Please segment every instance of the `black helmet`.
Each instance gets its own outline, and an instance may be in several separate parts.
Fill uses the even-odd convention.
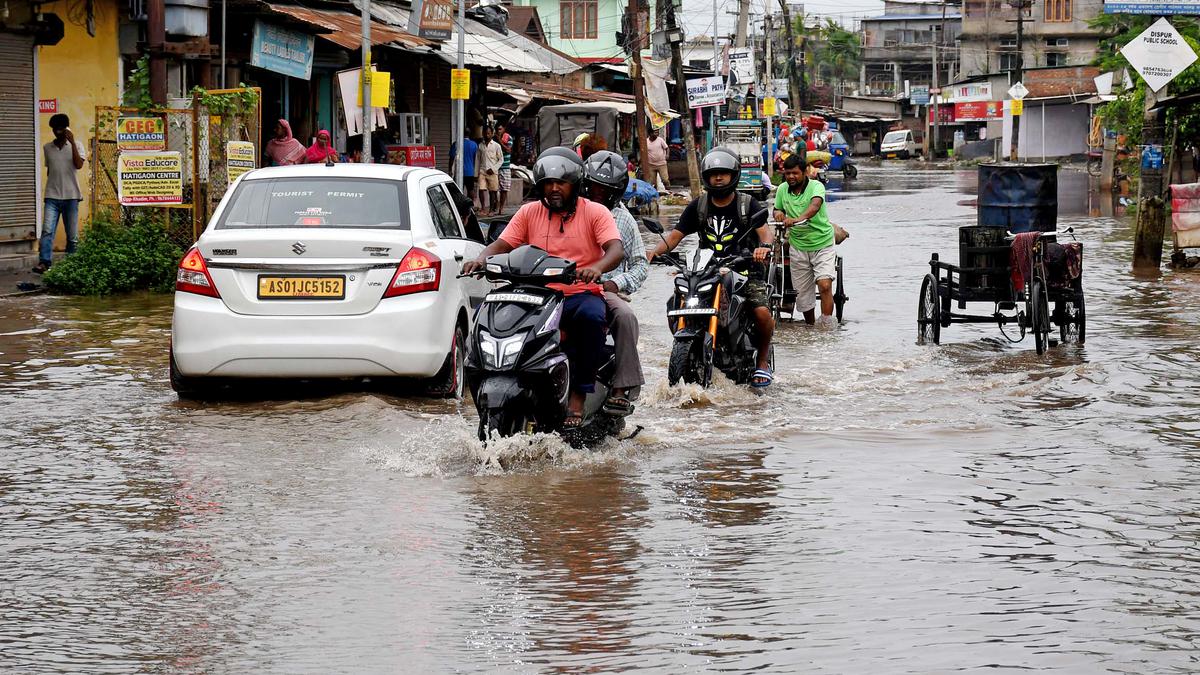
[[[732,149],[722,146],[718,146],[709,151],[703,158],[701,165],[701,173],[705,188],[711,196],[721,197],[730,194],[737,189],[741,171],[740,166],[740,157]],[[711,175],[717,172],[729,172],[733,174],[733,179],[726,187],[717,188],[710,185],[709,180]]]
[[[578,195],[579,186],[583,176],[583,163],[579,156],[568,148],[558,147],[553,147],[542,152],[538,157],[533,167],[534,187],[532,191],[533,195],[544,202],[542,188],[545,181],[552,180],[560,180],[570,183],[574,188],[569,202],[566,206],[567,211],[574,211],[574,200]]]
[[[616,152],[605,150],[594,152],[585,162],[582,188],[584,196],[602,204],[607,208],[612,209],[623,196],[629,181],[626,160]],[[603,200],[595,198],[591,191],[591,185],[598,185],[606,188],[610,191]]]

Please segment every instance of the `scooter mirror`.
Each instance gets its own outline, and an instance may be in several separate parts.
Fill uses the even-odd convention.
[[[508,224],[508,220],[502,220],[498,221],[489,221],[487,224],[487,231],[485,237],[485,244],[489,245],[497,240]]]
[[[646,230],[655,234],[661,235],[666,231],[658,220],[650,218],[642,218],[642,223]]]

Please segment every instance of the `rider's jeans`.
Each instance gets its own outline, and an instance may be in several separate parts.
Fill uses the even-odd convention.
[[[597,373],[604,348],[605,332],[607,325],[607,307],[605,301],[595,294],[584,292],[567,296],[564,301],[561,326],[567,333],[567,338],[563,346],[570,363],[571,385],[573,391],[585,393],[593,392]]]
[[[617,389],[626,389],[640,386],[645,383],[638,352],[639,328],[637,317],[629,303],[615,293],[606,291],[604,295],[610,316],[609,327],[613,335],[615,347],[615,369],[612,386]]]

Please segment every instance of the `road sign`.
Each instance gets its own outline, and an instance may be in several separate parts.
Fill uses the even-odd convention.
[[[1144,80],[1153,92],[1162,89],[1185,69],[1197,60],[1197,55],[1173,26],[1165,18],[1161,18],[1120,50],[1122,54]]]
[[[930,101],[930,91],[928,87],[920,86],[915,86],[910,89],[910,102],[914,105],[927,105]]]
[[[1013,116],[1019,116],[1023,114],[1023,99],[1015,99],[1010,102],[1011,104],[1011,112]]]
[[[1200,14],[1200,3],[1195,0],[1181,0],[1125,1],[1108,1],[1104,2],[1104,12],[1110,14],[1118,13],[1166,15],[1185,14]]]
[[[1022,82],[1017,82],[1008,89],[1009,96],[1014,100],[1021,100],[1027,96],[1029,92]]]

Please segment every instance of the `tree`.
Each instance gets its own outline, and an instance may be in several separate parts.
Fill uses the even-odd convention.
[[[799,64],[811,89],[815,92],[825,89],[844,90],[846,80],[857,81],[861,60],[861,43],[859,35],[846,29],[831,19],[827,19],[824,25],[817,23],[809,26],[805,15],[801,14],[793,20],[789,36],[784,37],[794,41],[803,51],[798,53],[798,58],[803,58],[803,62]],[[814,99],[821,100],[821,96],[818,92]],[[816,82],[823,83],[826,87],[817,86]],[[833,105],[833,100],[823,102]]]

